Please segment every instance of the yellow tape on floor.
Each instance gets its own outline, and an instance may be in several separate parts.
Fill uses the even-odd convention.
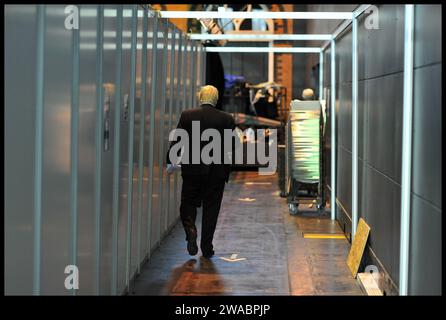
[[[339,234],[321,233],[303,233],[303,237],[305,238],[314,239],[346,239],[345,235],[343,234]]]

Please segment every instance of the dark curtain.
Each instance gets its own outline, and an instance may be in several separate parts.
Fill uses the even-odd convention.
[[[223,95],[225,90],[224,68],[220,57],[219,53],[214,52],[206,53],[206,85],[212,85],[218,89],[219,94],[219,98],[217,103],[216,108],[222,110]],[[207,45],[210,46],[212,45]]]

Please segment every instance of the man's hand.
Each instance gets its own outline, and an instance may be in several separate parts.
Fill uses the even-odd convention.
[[[174,172],[175,170],[179,170],[181,167],[181,165],[169,164],[167,164],[167,166],[166,170],[168,174],[170,174]]]

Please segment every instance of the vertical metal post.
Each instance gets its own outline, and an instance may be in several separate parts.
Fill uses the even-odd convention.
[[[336,83],[335,70],[336,72],[335,63],[335,39],[331,39],[331,104],[330,102],[331,107],[331,201],[331,220],[336,220],[336,207],[337,209],[336,200],[336,135],[336,87]]]
[[[126,284],[130,292],[130,287],[131,247],[131,229],[132,223],[131,219],[132,215],[133,182],[133,161],[134,127],[135,100],[136,82],[136,59],[137,25],[137,5],[133,5],[132,9],[131,22],[131,69],[129,106],[130,108],[128,146],[128,175],[127,210],[126,253]]]
[[[354,15],[352,22],[352,241],[354,238],[356,231],[358,219],[358,47],[357,43],[358,37],[357,31],[358,27],[357,19]]]
[[[33,295],[40,295],[40,278],[41,256],[41,202],[42,198],[41,194],[42,184],[43,141],[43,123],[44,101],[44,89],[45,37],[45,21],[46,5],[37,5],[37,24],[36,73],[36,108],[35,147],[34,172],[35,175],[34,180],[34,250],[33,283]]]
[[[104,13],[104,9],[103,5],[99,5],[98,8],[97,31],[97,60],[96,75],[97,79],[96,86],[97,101],[96,110],[96,124],[95,141],[96,147],[95,154],[96,158],[95,163],[95,261],[95,292],[98,296],[100,293],[100,264],[101,242],[101,192],[102,153],[103,123],[103,45]]]
[[[148,216],[147,231],[148,247],[149,255],[150,257],[151,245],[152,214],[151,213],[153,201],[152,197],[153,189],[154,144],[154,139],[155,115],[157,96],[156,98],[157,82],[157,74],[158,70],[157,65],[157,50],[158,28],[158,14],[155,14],[153,21],[153,28],[152,32],[153,36],[152,43],[152,48],[151,89],[150,114],[150,119],[149,146],[149,159],[148,164],[149,168],[148,183],[148,201],[147,212]]]
[[[145,8],[143,8],[143,21],[142,32],[143,36],[142,43],[141,81],[140,117],[139,147],[139,154],[138,165],[139,169],[138,174],[138,191],[137,230],[137,273],[140,274],[141,250],[141,222],[143,202],[143,181],[144,165],[143,161],[144,155],[144,143],[145,121],[145,106],[146,92],[147,62],[147,33],[148,15]]]
[[[323,100],[324,99],[323,94],[323,83],[324,67],[323,63],[324,57],[324,51],[321,50],[320,54],[319,55],[319,100]]]
[[[165,121],[165,117],[166,87],[167,69],[168,47],[168,21],[166,18],[163,22],[164,24],[163,33],[164,37],[163,42],[163,54],[162,77],[161,90],[162,94],[160,106],[160,139],[158,159],[159,171],[159,191],[158,195],[159,199],[159,205],[158,234],[158,245],[160,244],[162,235],[162,219],[163,209],[165,204],[163,203],[164,173],[163,162],[164,164],[164,141]]]
[[[79,84],[80,36],[79,29],[74,29],[72,32],[72,47],[73,53],[72,76],[71,101],[71,146],[70,155],[71,169],[70,167],[71,175],[71,197],[70,201],[71,221],[71,255],[72,265],[77,265],[77,201],[78,195],[77,191],[78,185],[78,142],[79,120]],[[76,289],[73,289],[72,294],[76,296]]]
[[[177,77],[176,100],[175,112],[176,116],[176,121],[178,122],[180,117],[181,107],[181,83],[182,75],[183,45],[183,37],[181,33],[179,34],[178,53],[178,57],[177,70],[178,68]],[[179,173],[175,171],[174,176],[174,207],[175,212],[178,212],[178,207],[179,207],[177,203],[178,199],[178,179]]]
[[[170,81],[169,86],[170,84],[169,93],[169,108],[168,127],[168,131],[167,136],[169,136],[172,125],[173,108],[174,94],[174,88],[175,66],[175,43],[177,33],[175,27],[172,30],[171,44],[170,63]],[[167,178],[166,210],[165,219],[164,221],[166,230],[168,227],[168,220],[171,202],[170,204],[171,183],[171,179],[169,174]],[[169,145],[169,140],[168,143]]]
[[[117,295],[118,277],[117,273],[118,267],[118,236],[119,228],[118,230],[119,222],[119,199],[120,197],[119,192],[120,152],[120,133],[121,111],[121,84],[122,62],[122,31],[123,7],[118,5],[117,12],[116,60],[116,74],[115,76],[116,80],[114,120],[114,142],[113,179],[113,202],[112,233],[112,286],[111,284],[112,295]]]
[[[404,48],[404,76],[403,111],[402,148],[402,156],[401,209],[400,251],[400,264],[399,291],[400,295],[408,295],[409,257],[410,231],[411,172],[412,165],[411,161],[412,153],[412,134],[413,90],[413,66],[414,44],[414,5],[405,5],[405,25]]]

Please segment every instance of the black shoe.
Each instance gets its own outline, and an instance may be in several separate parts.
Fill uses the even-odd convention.
[[[209,259],[213,257],[215,253],[214,250],[210,250],[212,251],[204,252],[203,253],[203,257]]]
[[[192,239],[187,242],[187,249],[190,255],[196,255],[198,251],[198,247],[197,244],[196,239]]]

